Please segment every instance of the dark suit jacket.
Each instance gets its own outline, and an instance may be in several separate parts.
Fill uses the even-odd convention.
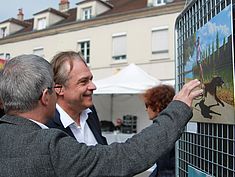
[[[105,145],[87,146],[83,143],[79,143],[62,131],[57,129],[42,129],[35,123],[25,118],[7,115],[3,116],[0,120],[0,177],[88,177],[103,177],[132,176],[144,171],[153,165],[158,158],[165,152],[172,147],[183,131],[186,124],[192,116],[192,110],[185,104],[178,101],[173,101],[158,117],[152,125],[146,128],[140,133],[135,135],[124,143],[113,143],[109,146]]]
[[[4,110],[0,108],[0,119],[4,114],[5,116]]]
[[[102,136],[99,119],[95,108],[94,106],[90,107],[90,108],[92,112],[88,114],[88,116],[87,123],[93,134],[98,144],[107,145],[107,141],[105,137]],[[65,132],[72,137],[75,138],[75,137],[72,132],[70,128],[69,127],[65,128],[64,127],[61,121],[59,112],[56,110],[55,116],[54,119],[53,119],[47,123],[47,126],[50,128],[57,128]]]
[[[164,153],[157,161],[157,166],[154,170],[150,175],[149,177],[165,177],[163,176],[171,177],[175,177],[175,147],[171,147],[173,148],[168,152]]]

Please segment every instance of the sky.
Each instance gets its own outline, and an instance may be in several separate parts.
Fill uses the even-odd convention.
[[[17,19],[18,10],[19,8],[23,8],[24,18],[25,19],[33,18],[33,14],[34,14],[42,10],[44,10],[50,7],[54,8],[58,10],[60,0],[5,0],[1,3],[0,10],[0,22],[4,21],[10,18],[15,18]],[[76,6],[76,3],[80,1],[81,0],[69,0],[70,4],[70,8],[72,8]]]
[[[219,38],[219,46],[222,46],[224,38],[227,40],[227,39],[232,33],[231,15],[231,4],[224,9],[217,15],[208,22],[201,28],[196,32],[196,36],[198,37],[199,35],[200,39],[200,43],[202,51],[209,48],[208,47],[209,45],[212,46],[212,42],[216,43],[216,36],[218,32]],[[187,62],[185,67],[186,71],[192,70],[192,68],[196,63],[196,50],[194,50],[194,52]],[[190,73],[185,77],[192,78],[192,73]],[[210,54],[213,52],[211,46],[210,50],[211,48]],[[194,47],[196,46],[191,46]]]

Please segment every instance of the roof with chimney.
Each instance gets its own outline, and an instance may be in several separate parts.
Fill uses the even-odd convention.
[[[186,1],[184,0],[168,0],[168,1],[165,6],[148,7],[148,0],[85,0],[78,3],[77,2],[77,6],[78,6],[87,2],[91,2],[96,1],[101,3],[110,8],[109,10],[103,13],[99,14],[94,18],[92,20],[104,18],[107,18],[111,16],[115,16],[127,13],[135,12],[144,10],[148,10],[152,8],[158,9],[161,10],[165,8],[168,12],[168,5],[170,5],[172,9],[173,8],[173,4],[182,3]],[[39,12],[35,13],[34,16],[42,13],[49,12],[55,14],[64,18],[64,19],[55,24],[52,25],[48,28],[46,29],[54,28],[57,26],[62,26],[77,23],[83,23],[87,21],[77,21],[77,7],[74,8],[70,8],[64,11],[60,11],[53,8],[48,8]],[[29,32],[33,32],[34,20],[33,18],[24,20],[19,20],[14,18],[10,18],[10,19],[0,22],[0,24],[7,22],[10,22],[15,23],[24,27],[25,28],[13,34],[19,34]],[[70,2],[67,0],[60,0],[60,1],[59,5],[64,4]],[[22,9],[19,9],[19,14],[20,12],[22,16]]]
[[[76,5],[83,4],[89,2],[97,1],[107,6],[112,8],[114,6],[108,2],[110,1],[96,0],[83,0],[85,1],[81,1],[77,3],[76,4]]]
[[[28,27],[32,25],[33,24],[29,22],[31,21],[26,20],[22,21],[14,18],[9,18],[11,19],[8,19],[4,21],[0,22],[0,24],[8,22],[16,24],[24,27]]]
[[[59,16],[61,16],[65,18],[66,18],[70,15],[69,14],[61,12],[60,11],[53,8],[50,8],[43,10],[32,15],[35,15],[33,16],[47,12],[50,12]]]

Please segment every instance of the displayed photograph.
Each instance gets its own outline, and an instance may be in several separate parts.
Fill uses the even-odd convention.
[[[234,111],[234,63],[232,43],[233,30],[232,29],[232,6],[228,6],[198,30],[191,37],[184,41],[184,51],[183,55],[184,59],[184,65],[185,83],[196,78],[200,80],[201,84],[199,89],[203,89],[203,95],[195,100],[193,104],[194,116],[192,121],[203,122],[223,123],[228,124],[235,124]]]
[[[212,177],[212,176],[205,173],[189,165],[188,166],[188,177]]]

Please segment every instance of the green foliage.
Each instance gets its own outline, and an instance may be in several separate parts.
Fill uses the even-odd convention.
[[[217,30],[216,37],[216,50],[220,49],[219,48],[219,34]]]
[[[184,59],[184,63],[186,63],[188,60],[193,54],[195,49],[196,37],[196,33],[194,33],[194,34],[185,40],[183,46],[183,52],[184,50],[183,55]]]

